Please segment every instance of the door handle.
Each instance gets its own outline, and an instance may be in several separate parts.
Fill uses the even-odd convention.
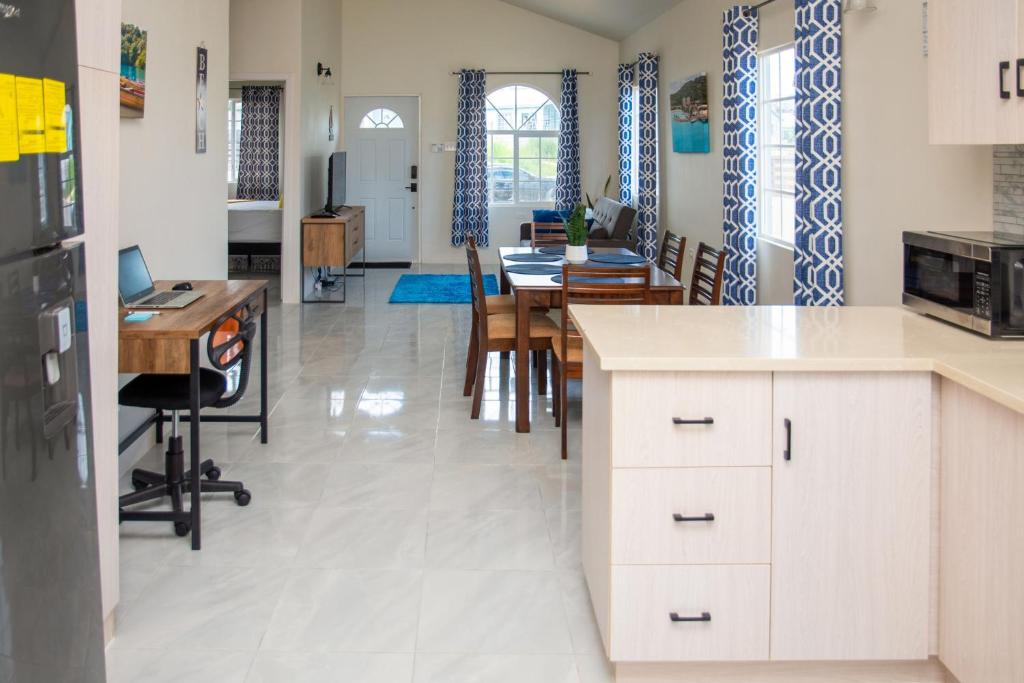
[[[1022,88],[1022,70],[1024,70],[1024,58],[1018,58],[1016,61],[1016,94],[1018,98],[1024,97],[1024,88]]]
[[[702,612],[700,616],[696,616],[684,617],[675,612],[671,612],[669,615],[671,621],[675,623],[684,622],[711,622],[711,616],[709,612]]]
[[[706,513],[700,516],[686,516],[676,513],[672,515],[675,522],[709,522],[715,520],[715,515],[712,513]]]
[[[1010,61],[1003,61],[999,63],[999,94],[1002,99],[1010,99],[1010,91],[1006,88],[1005,77],[1010,68]]]
[[[791,442],[792,432],[792,424],[789,418],[784,418],[784,424],[786,435],[786,440],[785,449],[783,455],[785,461],[791,461],[792,452]]]
[[[672,420],[674,425],[710,425],[714,424],[714,420],[712,417],[708,417],[697,419],[686,419],[677,417],[673,417]]]
[[[416,193],[418,190],[418,183],[415,183],[415,182],[410,185],[405,187],[405,189],[409,190],[412,192]]]

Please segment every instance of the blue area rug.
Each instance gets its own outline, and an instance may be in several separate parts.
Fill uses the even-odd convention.
[[[471,304],[471,292],[469,275],[443,274],[403,274],[396,284],[389,300],[393,304]],[[487,295],[498,294],[499,290],[496,276],[492,274],[484,275],[484,287]]]

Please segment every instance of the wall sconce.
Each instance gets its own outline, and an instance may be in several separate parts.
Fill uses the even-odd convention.
[[[874,0],[844,0],[844,12],[872,12],[878,9]]]
[[[325,65],[321,62],[318,62],[317,67],[317,74],[318,78],[322,78],[324,82],[329,82],[332,76],[331,67]]]

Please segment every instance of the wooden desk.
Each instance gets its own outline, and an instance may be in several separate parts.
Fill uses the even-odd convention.
[[[553,281],[550,275],[523,275],[506,272],[506,266],[516,264],[505,259],[512,254],[535,252],[532,247],[501,247],[499,251],[501,266],[500,286],[502,294],[514,293],[516,302],[516,432],[526,433],[530,431],[529,404],[530,389],[529,382],[529,315],[532,308],[559,308],[561,304],[561,285]],[[684,303],[685,286],[670,275],[651,263],[651,293],[656,304],[680,304]],[[635,254],[631,250],[616,248],[593,248],[594,253],[610,253]],[[563,261],[550,263],[562,267]]]
[[[267,282],[263,280],[235,280],[231,281],[193,281],[194,291],[203,293],[202,298],[182,309],[164,309],[144,323],[128,323],[123,320],[130,311],[120,306],[118,366],[121,373],[189,374],[191,402],[187,421],[200,414],[199,395],[200,342],[224,317],[245,305],[249,307],[250,315],[260,317],[260,413],[256,415],[209,415],[200,418],[200,422],[256,422],[260,424],[262,444],[268,441],[268,376]],[[120,511],[121,521],[183,521],[191,523],[192,549],[199,550],[201,546],[200,505],[200,430],[197,424],[190,437],[191,479],[191,509],[184,512]],[[162,440],[162,423],[165,417],[159,413],[129,438],[133,440],[156,423],[158,441]],[[159,281],[155,283],[157,291],[170,289],[176,281]]]
[[[342,268],[343,295],[341,301],[333,301],[329,299],[307,299],[304,278],[300,280],[300,298],[305,303],[344,303],[347,295],[348,265],[359,252],[363,250],[363,274],[365,274],[366,257],[365,252],[365,209],[361,206],[343,208],[336,217],[323,218],[310,216],[302,220],[301,244],[302,268],[327,267],[325,268]]]

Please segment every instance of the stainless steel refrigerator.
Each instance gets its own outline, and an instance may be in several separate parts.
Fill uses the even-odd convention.
[[[74,0],[0,0],[0,683],[37,683],[92,682],[104,680],[103,619],[101,603],[90,405],[84,246],[67,240],[83,233]]]

